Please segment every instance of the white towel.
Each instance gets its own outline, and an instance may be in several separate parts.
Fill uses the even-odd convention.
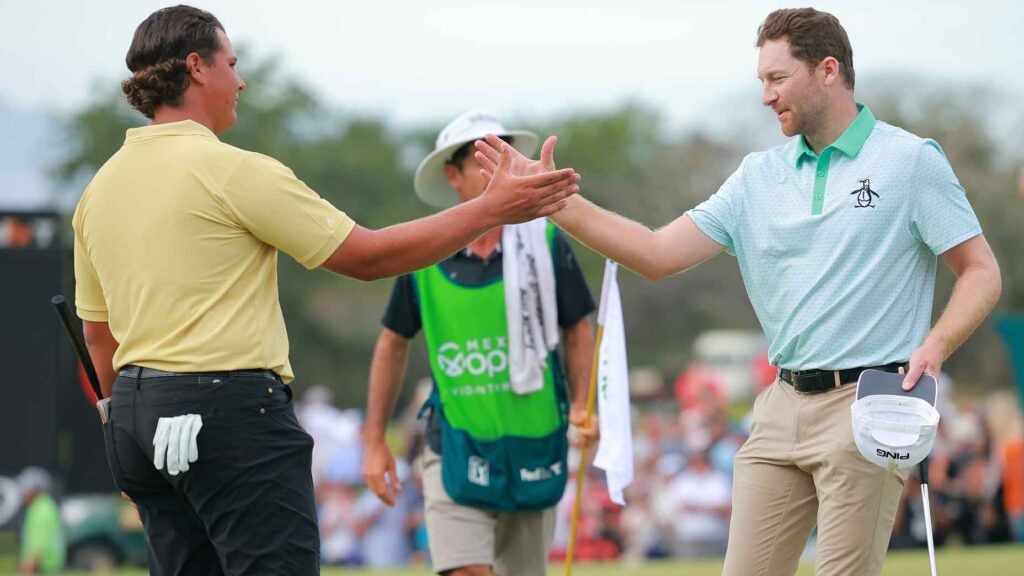
[[[527,394],[541,389],[544,383],[543,374],[547,366],[547,355],[558,346],[557,305],[555,295],[554,266],[546,236],[547,219],[541,218],[526,223],[504,226],[502,237],[504,288],[508,329],[510,387],[518,394]]]

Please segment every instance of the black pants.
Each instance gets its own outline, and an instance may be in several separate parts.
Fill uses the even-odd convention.
[[[112,395],[109,420],[104,426],[107,456],[116,485],[136,503],[147,535],[151,574],[159,576],[268,575],[305,576],[319,574],[319,538],[311,474],[312,438],[299,426],[294,413],[291,390],[269,372],[245,371],[148,378],[124,373],[117,378]],[[153,467],[153,438],[159,418],[190,413],[202,415],[203,426],[198,436],[198,459],[187,472],[172,476]]]

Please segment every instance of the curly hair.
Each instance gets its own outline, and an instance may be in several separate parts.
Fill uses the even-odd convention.
[[[830,13],[818,11],[812,8],[800,8],[798,9],[782,9],[771,12],[759,28],[756,46],[761,48],[766,41],[784,39],[788,41],[793,57],[811,67],[815,67],[827,57],[834,57],[839,63],[845,86],[852,90],[855,84],[855,77],[852,48],[846,32],[836,17]]]
[[[213,63],[214,54],[222,48],[216,32],[225,29],[211,13],[188,6],[180,5],[159,10],[151,15],[138,26],[126,58],[127,67],[134,74],[122,82],[121,87],[130,105],[148,118],[153,119],[156,109],[163,106],[179,107],[184,93],[189,86],[190,78],[186,63],[187,55],[197,53],[205,63]]]

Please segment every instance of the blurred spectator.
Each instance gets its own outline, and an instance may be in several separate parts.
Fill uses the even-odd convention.
[[[20,574],[49,574],[63,571],[66,559],[66,543],[64,529],[57,504],[51,495],[52,481],[48,472],[39,467],[28,467],[16,478],[21,489],[26,510],[21,535],[21,545],[19,569]]]
[[[960,413],[948,423],[948,436],[950,444],[950,453],[946,471],[949,481],[944,487],[944,498],[939,499],[951,521],[951,531],[955,534],[966,544],[982,543],[986,541],[983,528],[979,522],[985,497],[984,478],[988,462],[984,450],[984,434],[979,414],[974,409]]]
[[[407,520],[408,525],[412,527],[412,548],[411,563],[420,565],[430,564],[429,543],[424,512],[422,507],[423,487],[422,453],[412,460],[410,469],[412,484],[421,501],[414,509]]]
[[[726,545],[731,498],[731,462],[746,436],[740,422],[729,420],[724,399],[715,392],[716,386],[696,369],[687,372],[703,385],[683,387],[687,410],[679,410],[664,401],[633,404],[635,477],[626,494],[627,507],[620,508],[609,501],[603,474],[589,466],[581,506],[575,554],[577,562],[619,559],[630,563],[665,557],[722,556]],[[1024,515],[1024,428],[1016,399],[1005,393],[995,393],[984,399],[954,402],[952,380],[945,374],[940,381],[940,429],[929,467],[933,531],[936,545],[990,543],[1022,538]],[[322,391],[313,394],[300,411],[304,424],[325,452],[320,461],[318,497],[325,563],[384,568],[429,561],[415,473],[406,481],[409,467],[401,465],[402,489],[395,507],[389,509],[364,489],[359,471],[360,454],[346,447],[359,446],[358,413],[334,409]],[[907,480],[892,536],[891,548],[925,547],[926,535],[920,486],[915,469]],[[580,453],[572,451],[569,458],[570,476],[566,494],[557,508],[556,533],[550,559],[564,561],[575,494],[575,476]],[[397,420],[396,451],[413,460],[423,449],[423,424],[415,418],[423,399],[417,397]],[[429,379],[418,388],[429,391]]]
[[[702,414],[708,411],[716,412],[723,408],[727,402],[726,392],[724,384],[714,371],[710,369],[701,362],[696,360],[690,362],[685,370],[679,374],[675,382],[675,392],[681,413],[685,415],[695,410]]]
[[[355,512],[355,504],[357,496],[356,488],[344,483],[336,482],[333,478],[325,477],[316,488],[319,527],[321,536],[321,554],[323,563],[350,566],[358,566],[362,563],[360,538],[357,532],[357,522]]]
[[[778,368],[770,363],[767,350],[764,350],[755,357],[752,361],[751,370],[754,376],[754,395],[759,394],[776,380],[778,375]]]
[[[1024,543],[1024,435],[1018,435],[1002,444],[1000,455],[1003,477],[1003,490],[1004,504],[1009,520],[1011,532],[1016,543]]]
[[[350,484],[358,484],[361,480],[361,445],[360,438],[361,416],[358,410],[340,410],[332,405],[332,393],[326,386],[314,385],[305,391],[302,402],[297,411],[297,417],[301,425],[314,440],[311,469],[314,485],[318,485],[326,474],[332,474]]]
[[[903,494],[892,532],[890,549],[922,548],[927,546],[927,526],[925,520],[921,486],[916,471],[912,471],[904,486]],[[932,522],[933,540],[936,547],[940,547],[944,545],[947,539],[949,530],[949,521],[942,506],[936,506],[935,493],[929,485],[932,508]]]
[[[623,541],[619,526],[618,516],[620,507],[611,502],[602,473],[594,469],[588,454],[587,475],[580,504],[574,553],[574,562],[604,561],[616,559],[622,551]],[[563,561],[566,556],[571,530],[571,520],[576,501],[576,488],[580,457],[578,449],[574,447],[569,452],[568,460],[569,474],[564,495],[555,508],[555,532],[549,556],[549,561]]]
[[[418,511],[422,503],[422,497],[415,483],[410,482],[409,465],[399,458],[396,462],[397,477],[402,487],[397,496],[394,506],[388,506],[368,490],[363,491],[355,503],[353,512],[356,523],[355,533],[361,537],[361,559],[364,566],[371,568],[393,568],[408,564],[412,557],[415,531],[418,527]]]
[[[665,544],[657,522],[653,521],[657,516],[655,502],[662,501],[669,478],[659,472],[659,460],[650,457],[636,458],[634,480],[625,493],[627,505],[622,510],[620,516],[620,524],[623,536],[623,560],[634,563],[649,559],[669,556],[670,552]],[[645,437],[642,430],[634,438],[635,442]]]
[[[707,425],[711,434],[711,447],[708,454],[712,467],[726,473],[731,477],[733,460],[746,438],[740,431],[730,426],[724,414],[717,414],[711,417]]]
[[[990,396],[987,402],[988,422],[993,446],[994,478],[1000,485],[1001,499],[1011,540],[1020,543],[1024,542],[1024,419],[1016,408],[1019,404],[1011,393],[997,393]]]
[[[676,556],[687,558],[704,558],[724,555],[728,538],[728,528],[731,509],[731,481],[728,475],[711,467],[706,450],[696,450],[691,454],[686,466],[669,486],[667,508],[674,515],[672,548]]]

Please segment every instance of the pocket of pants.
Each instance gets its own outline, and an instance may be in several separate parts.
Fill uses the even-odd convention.
[[[290,386],[278,382],[267,386],[267,396],[261,404],[261,408],[268,413],[283,411],[291,408],[293,403],[293,391]]]
[[[114,482],[116,488],[123,492],[127,492],[128,488],[126,479],[124,475],[116,449],[116,443],[113,424],[114,424],[115,415],[112,404],[108,404],[107,408],[108,412],[108,417],[106,421],[102,423],[102,429],[104,440],[105,451],[108,462],[108,466],[111,472]]]
[[[764,406],[769,400],[769,398],[773,393],[779,384],[779,379],[776,382],[768,386],[756,397],[751,409],[750,428],[750,435],[752,436],[757,428],[762,424],[765,419],[767,410]]]
[[[211,417],[226,418],[230,421],[237,418],[245,420],[266,415],[286,412],[293,408],[292,399],[293,393],[290,387],[272,379],[255,376],[234,376],[210,395],[211,407],[210,411]]]

